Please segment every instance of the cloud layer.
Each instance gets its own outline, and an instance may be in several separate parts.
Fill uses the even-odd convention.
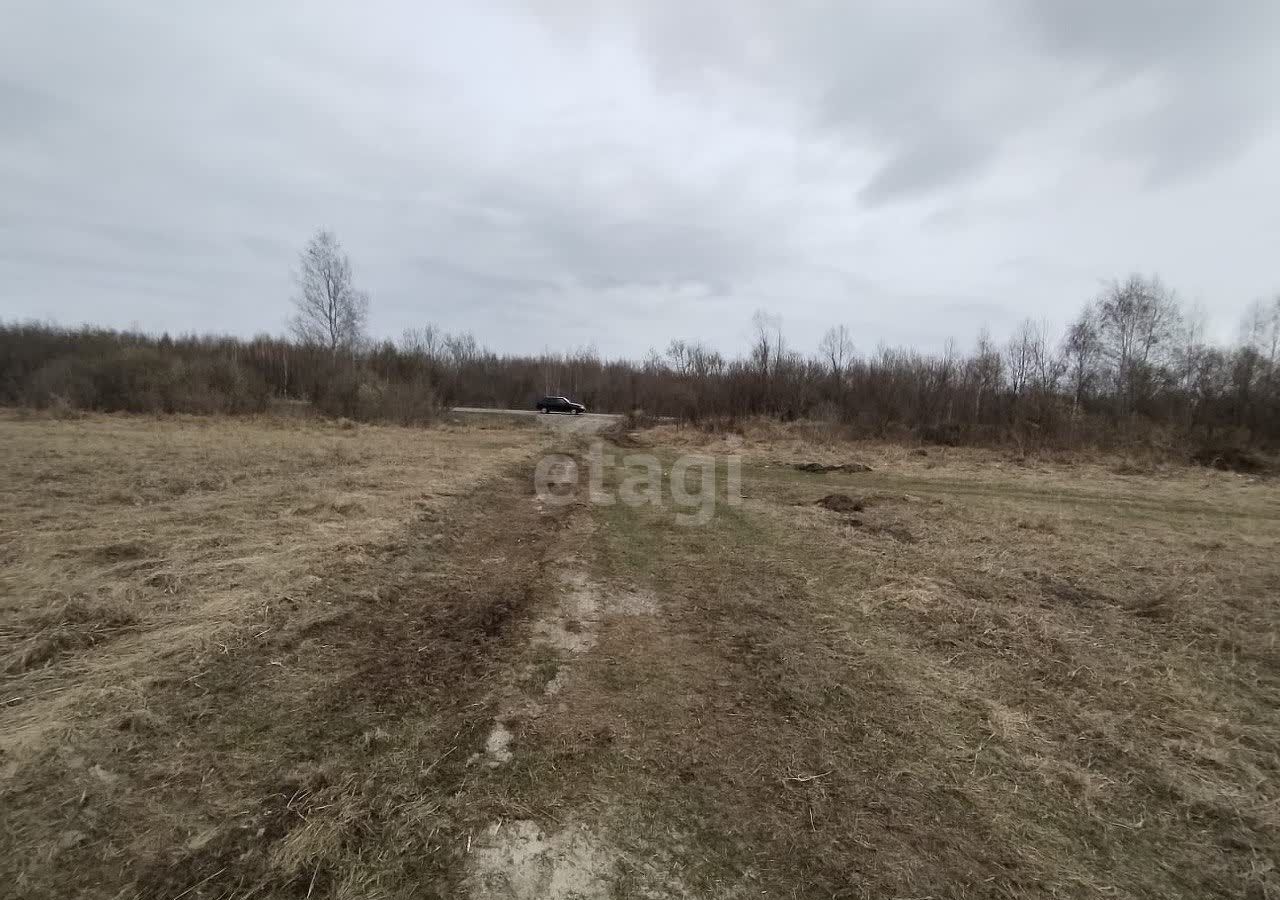
[[[1154,271],[1206,308],[1216,332],[1229,335],[1246,302],[1278,289],[1280,141],[1280,6],[1263,0],[1219,6],[1187,2],[888,3],[750,0],[493,3],[436,9],[417,4],[221,4],[199,8],[136,2],[18,2],[0,37],[0,314],[183,331],[279,332],[288,313],[289,271],[301,243],[321,224],[338,232],[373,298],[372,329],[384,336],[430,320],[510,352],[596,344],[604,353],[638,355],[678,334],[736,349],[757,306],[780,313],[795,346],[812,346],[826,325],[847,322],[865,349],[881,339],[937,348],[949,335],[966,342],[984,324],[998,334],[1026,315],[1063,322],[1110,276]]]

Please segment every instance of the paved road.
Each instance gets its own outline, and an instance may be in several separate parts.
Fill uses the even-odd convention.
[[[549,427],[572,433],[595,433],[618,421],[622,417],[615,414],[588,413],[577,415],[553,413],[545,414],[532,410],[455,407],[451,410],[454,414],[532,417]]]

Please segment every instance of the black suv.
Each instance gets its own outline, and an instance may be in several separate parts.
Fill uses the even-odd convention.
[[[571,413],[577,415],[586,411],[585,406],[569,400],[562,396],[549,396],[541,399],[536,405],[537,410],[544,413],[553,412]]]

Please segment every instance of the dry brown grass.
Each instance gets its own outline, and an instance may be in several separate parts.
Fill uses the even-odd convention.
[[[60,722],[56,710],[147,666],[150,658],[187,652],[217,639],[223,626],[308,589],[325,563],[337,558],[357,559],[414,515],[469,492],[480,478],[529,453],[545,436],[527,429],[447,428],[424,431],[262,419],[87,417],[72,421],[5,414],[0,420],[0,552],[5,564],[0,579],[0,667],[7,675],[2,749],[7,752]]]
[[[137,896],[161,895],[161,883],[191,887],[199,867],[180,859],[238,845],[239,809],[289,835],[272,853],[264,883],[287,883],[301,860],[324,857],[324,835],[340,832],[342,819],[298,832],[277,824],[272,788],[340,753],[351,731],[364,737],[363,753],[392,733],[349,703],[393,677],[404,639],[432,646],[446,630],[468,646],[525,588],[480,583],[457,533],[457,508],[484,499],[476,490],[549,442],[537,429],[475,425],[422,430],[267,420],[91,416],[70,421],[8,414],[0,418],[0,550],[5,564],[0,576],[0,760],[4,882],[24,896],[112,895],[133,880]],[[453,590],[444,624],[424,614],[414,627],[400,627],[400,613],[384,609],[412,579],[415,602],[429,601],[437,584]],[[296,662],[297,645],[328,635],[346,655],[310,651],[318,672]],[[363,669],[358,688],[324,702],[322,694]],[[436,562],[421,572],[422,553],[440,554],[457,550],[459,568]],[[333,775],[328,794],[359,789],[348,772]],[[432,671],[441,672],[468,657],[449,653]]]
[[[1273,484],[1196,469],[1169,469],[1156,476],[1119,475],[1114,460],[1019,461],[970,449],[921,455],[899,446],[813,442],[789,436],[712,444],[746,452],[744,508],[721,508],[708,528],[677,528],[668,509],[600,507],[600,583],[630,582],[661,597],[661,616],[607,620],[559,715],[539,718],[524,741],[521,779],[509,786],[511,807],[539,810],[544,820],[598,822],[637,859],[662,859],[697,896],[1280,896],[1276,849],[1280,844],[1280,675],[1275,598],[1280,585],[1280,490]],[[815,475],[796,472],[792,462],[869,462],[874,472]],[[855,518],[814,504],[834,491],[861,498]],[[664,453],[670,430],[637,436]]]
[[[511,834],[545,834],[593,866],[591,896],[1041,897],[1280,897],[1280,658],[1276,644],[1280,578],[1280,484],[1200,469],[1136,467],[1110,458],[1023,459],[997,453],[845,443],[792,431],[709,439],[662,427],[625,438],[670,460],[688,446],[744,453],[745,505],[720,507],[707,527],[677,527],[670,508],[621,506],[545,508],[530,499],[529,471],[550,432],[503,426],[420,431],[262,422],[97,418],[0,422],[3,449],[4,754],[0,785],[0,880],[15,896],[196,897],[477,897],[473,850],[492,824],[520,820]],[[495,720],[505,717],[514,757],[499,767],[482,765]],[[869,463],[872,472],[800,473],[793,464]]]

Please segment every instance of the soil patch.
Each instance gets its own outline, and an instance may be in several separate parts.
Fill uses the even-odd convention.
[[[873,471],[872,467],[861,463],[825,464],[815,462],[795,463],[794,468],[799,471],[818,474],[824,474],[834,472],[863,473]]]
[[[472,900],[589,900],[610,897],[609,876],[612,866],[612,856],[587,829],[571,826],[548,835],[533,821],[519,820],[491,825],[480,845],[472,850],[470,858],[470,874],[465,885]]]
[[[860,498],[855,498],[843,493],[835,493],[824,496],[814,504],[836,513],[852,513],[862,511],[865,507],[865,501]]]

